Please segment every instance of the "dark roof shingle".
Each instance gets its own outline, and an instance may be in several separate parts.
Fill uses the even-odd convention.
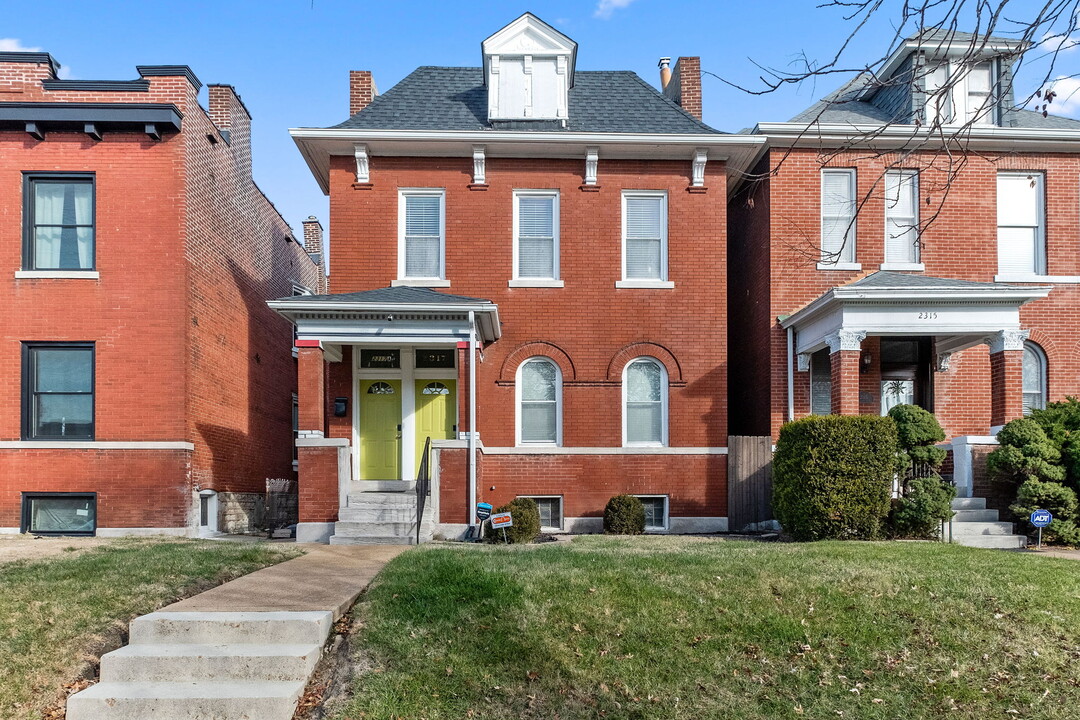
[[[490,303],[490,300],[439,292],[430,288],[403,286],[381,288],[357,292],[294,296],[280,298],[278,302],[346,302],[384,304],[451,304]]]

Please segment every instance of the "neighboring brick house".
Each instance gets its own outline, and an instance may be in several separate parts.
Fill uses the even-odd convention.
[[[293,136],[330,203],[334,295],[288,299],[271,304],[297,324],[300,365],[300,538],[338,541],[398,541],[415,531],[415,507],[401,491],[421,468],[426,437],[434,440],[430,471],[438,483],[425,531],[457,536],[476,521],[472,510],[477,500],[499,505],[521,495],[539,498],[545,528],[598,530],[607,499],[624,492],[644,497],[650,530],[719,531],[726,529],[727,375],[726,186],[758,153],[764,138],[720,133],[702,123],[699,59],[683,58],[661,75],[672,78],[661,93],[632,73],[576,70],[577,43],[528,13],[483,41],[481,67],[421,67],[380,96],[368,71],[351,73],[351,118],[329,129],[294,129]]]
[[[1015,108],[1010,67],[1022,49],[1016,41],[938,32],[908,39],[887,62],[876,83],[860,77],[786,123],[760,123],[752,132],[768,139],[769,148],[753,169],[758,180],[744,183],[732,197],[729,219],[730,305],[729,346],[742,348],[729,373],[732,433],[774,436],[785,421],[815,413],[881,413],[897,402],[913,402],[934,411],[953,443],[960,494],[971,492],[971,445],[989,444],[996,429],[1031,408],[1080,393],[1080,354],[1075,317],[1080,304],[1080,122]]]
[[[246,531],[259,519],[267,478],[293,478],[291,411],[296,376],[288,323],[266,308],[265,300],[294,292],[325,292],[322,272],[251,178],[250,115],[230,85],[210,85],[208,112],[197,102],[201,84],[187,66],[142,66],[137,81],[58,80],[56,63],[48,53],[0,53],[0,248],[0,466],[0,531],[197,534],[217,530]]]

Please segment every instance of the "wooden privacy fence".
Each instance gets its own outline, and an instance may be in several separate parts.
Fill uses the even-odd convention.
[[[771,508],[772,490],[772,438],[767,436],[729,436],[728,478],[728,508],[729,532],[740,532],[755,524],[775,519]]]

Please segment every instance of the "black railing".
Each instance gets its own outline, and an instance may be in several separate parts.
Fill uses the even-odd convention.
[[[418,546],[420,542],[421,526],[427,498],[430,491],[430,483],[429,462],[431,439],[427,437],[421,458],[417,476],[415,489],[417,498],[416,537],[416,543]]]

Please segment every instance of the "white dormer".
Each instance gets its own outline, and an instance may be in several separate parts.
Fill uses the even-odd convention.
[[[496,120],[565,120],[568,116],[568,89],[572,87],[577,45],[574,41],[530,13],[526,13],[482,42],[484,81],[488,89],[488,118]]]

